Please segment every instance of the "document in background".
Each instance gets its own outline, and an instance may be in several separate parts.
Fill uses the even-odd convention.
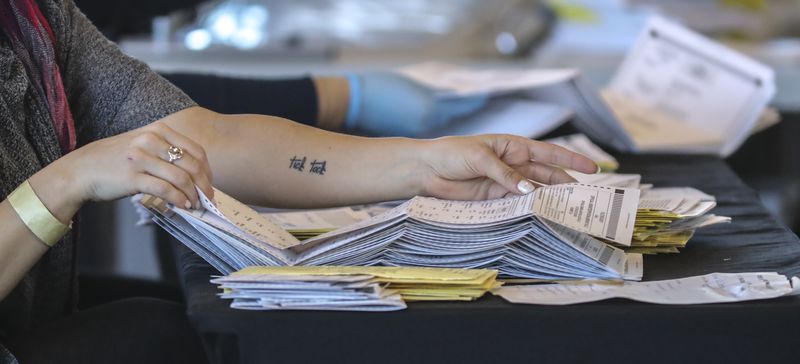
[[[440,128],[424,132],[420,137],[433,138],[451,135],[472,135],[501,133],[518,135],[533,138],[546,134],[568,121],[572,114],[569,109],[556,104],[540,102],[532,100],[515,98],[502,98],[490,100],[487,105],[476,113],[453,121]]]
[[[575,78],[579,75],[579,71],[574,69],[469,69],[432,61],[413,65],[399,69],[398,72],[445,95],[469,96],[487,94],[491,95],[509,93],[521,90],[559,84]]]
[[[755,127],[762,113],[775,92],[773,70],[739,53],[661,17],[652,17],[603,94],[618,119],[635,141],[636,150],[644,151],[713,153],[726,156],[732,153],[746,138]]]
[[[444,64],[427,63],[406,67],[399,72],[444,94],[457,95],[487,94],[499,100],[509,99],[509,105],[524,99],[559,106],[572,112],[574,124],[580,131],[599,143],[623,151],[731,155],[755,129],[777,122],[777,114],[766,106],[775,93],[773,72],[767,67],[722,45],[661,17],[655,15],[645,27],[637,42],[618,69],[611,83],[599,93],[583,81],[576,70],[472,70]],[[515,128],[508,131],[534,133],[527,137],[538,137],[537,132],[549,130],[560,121],[554,117],[546,117],[544,111],[533,115],[520,115],[515,119],[521,123],[529,120],[540,124],[541,129],[531,126]],[[492,112],[499,116],[496,122],[482,114],[480,120],[486,120],[486,130],[505,129],[514,118],[500,112],[497,105]],[[481,132],[481,124],[474,122],[469,132]]]
[[[559,84],[577,77],[579,72],[573,69],[493,70],[474,70],[436,62],[426,62],[399,69],[398,72],[426,86],[438,91],[437,97],[458,97],[478,95],[491,95],[486,107],[476,113],[453,121],[443,127],[425,132],[421,137],[432,138],[450,135],[470,135],[500,133],[505,133],[534,138],[544,135],[567,121],[573,114],[571,109],[557,103],[545,102],[525,97],[514,97],[513,93],[520,90]],[[496,97],[505,95],[509,97]]]
[[[505,286],[492,291],[512,303],[552,305],[564,305],[598,301],[613,298],[624,298],[643,302],[661,304],[699,304],[733,302],[774,298],[797,293],[800,285],[800,279],[794,277],[790,279],[783,275],[769,273],[715,273],[699,276],[668,280],[641,282],[602,283],[582,282],[552,284]]]

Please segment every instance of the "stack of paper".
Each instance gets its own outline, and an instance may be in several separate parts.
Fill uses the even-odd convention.
[[[577,282],[550,284],[507,286],[496,289],[492,292],[513,303],[553,305],[563,305],[590,302],[613,298],[624,298],[644,302],[662,304],[696,304],[734,302],[774,298],[799,293],[800,279],[794,277],[790,279],[777,273],[769,272],[767,273],[716,273],[700,276],[668,280],[643,282]]]
[[[541,279],[593,278],[598,279],[641,279],[641,255],[627,253],[599,239],[625,246],[630,246],[638,203],[639,190],[577,184],[542,186],[529,195],[486,201],[451,201],[417,197],[381,214],[301,242],[273,221],[219,191],[215,191],[216,205],[202,195],[203,210],[190,211],[170,206],[153,196],[141,196],[138,201],[154,213],[153,219],[224,274],[254,265],[280,266],[309,265],[349,265],[422,266],[448,268],[481,268],[496,269],[504,276]]]
[[[701,227],[732,221],[729,217],[719,216],[707,213],[716,206],[715,198],[696,189],[688,187],[680,188],[653,188],[643,192],[639,204],[632,242],[627,251],[647,254],[668,253],[677,253],[679,248],[683,248],[693,235],[695,230]]]
[[[730,222],[730,217],[718,216],[707,213],[717,205],[714,197],[690,187],[654,188],[650,185],[640,184],[641,176],[637,174],[618,174],[614,173],[584,174],[573,171],[566,171],[579,182],[613,187],[632,188],[638,188],[641,192],[631,245],[624,246],[609,242],[611,245],[616,245],[629,253],[653,254],[664,253],[678,253],[680,248],[684,247],[692,237],[696,229],[714,224]]]
[[[464,120],[465,130],[459,130],[459,123],[453,123],[446,132],[458,134],[473,134],[483,132],[506,132],[531,137],[538,137],[558,126],[572,113],[576,127],[599,143],[624,151],[638,152],[687,153],[730,155],[758,126],[762,120],[765,126],[776,119],[774,112],[765,108],[775,91],[773,70],[728,48],[661,17],[655,16],[645,27],[609,85],[599,93],[589,87],[579,78],[577,70],[472,70],[446,65],[429,63],[407,67],[399,72],[445,95],[491,95],[490,107],[482,111],[479,122]]]
[[[262,289],[278,279],[285,279],[295,281],[301,279],[333,280],[340,279],[344,282],[350,282],[359,277],[358,281],[367,286],[378,285],[384,289],[384,294],[399,294],[404,301],[469,301],[479,298],[491,289],[497,288],[501,285],[496,281],[497,271],[484,269],[457,269],[414,267],[363,267],[357,266],[265,267],[249,267],[225,277],[215,279],[211,282],[221,284],[221,288],[227,289],[222,298],[246,298],[247,301],[239,300],[234,302],[240,304],[262,298],[272,298],[272,291],[268,292]]]
[[[220,296],[224,299],[232,299],[231,308],[254,310],[334,310],[357,311],[392,311],[406,308],[406,304],[397,292],[386,289],[369,274],[320,275],[316,274],[285,274],[281,272],[270,273],[245,273],[232,275],[211,280],[212,283],[219,284],[224,291]]]

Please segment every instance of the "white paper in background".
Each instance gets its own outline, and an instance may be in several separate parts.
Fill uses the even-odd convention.
[[[553,185],[540,188],[534,191],[535,198],[533,206],[533,211],[535,215],[587,234],[597,237],[602,237],[626,246],[630,246],[639,198],[639,191],[635,189],[629,189],[599,186],[593,186],[573,183],[571,184]]]
[[[795,293],[797,289],[786,276],[771,272],[760,272],[756,273],[715,273],[699,276],[668,280],[641,282],[607,283],[579,282],[552,284],[505,286],[491,291],[513,303],[553,305],[563,305],[590,302],[613,298],[624,298],[644,302],[662,304],[699,304],[733,302],[774,298]]]
[[[397,72],[410,78],[415,81],[444,93],[464,96],[468,95],[495,94],[556,84],[561,83],[576,77],[580,72],[574,69],[508,69],[478,70],[459,67],[448,64],[432,62],[425,62],[401,68]]]
[[[774,78],[772,70],[726,47],[659,16],[654,16],[649,22],[608,86],[609,101],[618,118],[641,150],[713,152],[725,156],[734,151],[750,133],[774,93]]]
[[[553,104],[515,98],[502,98],[490,100],[487,106],[472,115],[452,121],[443,127],[425,132],[421,137],[434,138],[451,135],[471,135],[503,133],[517,135],[530,138],[537,138],[551,131],[564,123],[572,116],[572,112],[567,108]]]

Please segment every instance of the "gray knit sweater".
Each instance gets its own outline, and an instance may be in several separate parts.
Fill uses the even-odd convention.
[[[78,147],[92,141],[137,128],[192,105],[192,101],[183,93],[153,72],[144,64],[124,55],[116,45],[105,39],[91,23],[75,6],[72,0],[38,0],[39,5],[57,37],[58,62],[78,135]],[[59,145],[51,123],[41,105],[21,63],[17,58],[4,35],[0,35],[0,200],[5,199],[19,184],[42,168],[60,157]],[[15,288],[12,293],[0,302],[0,340],[40,324],[61,318],[74,312],[77,300],[75,236],[69,235],[48,251]],[[0,363],[16,363],[13,355],[0,344]]]

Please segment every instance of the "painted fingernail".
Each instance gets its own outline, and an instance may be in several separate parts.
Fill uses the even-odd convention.
[[[191,209],[192,207],[191,203],[187,200],[184,205],[187,210]]]
[[[596,174],[597,174],[601,173],[602,169],[601,169],[600,165],[597,165],[597,169],[595,173]]]
[[[523,194],[528,194],[534,191],[534,185],[530,182],[526,180],[522,180],[518,183],[517,187],[519,191]]]

